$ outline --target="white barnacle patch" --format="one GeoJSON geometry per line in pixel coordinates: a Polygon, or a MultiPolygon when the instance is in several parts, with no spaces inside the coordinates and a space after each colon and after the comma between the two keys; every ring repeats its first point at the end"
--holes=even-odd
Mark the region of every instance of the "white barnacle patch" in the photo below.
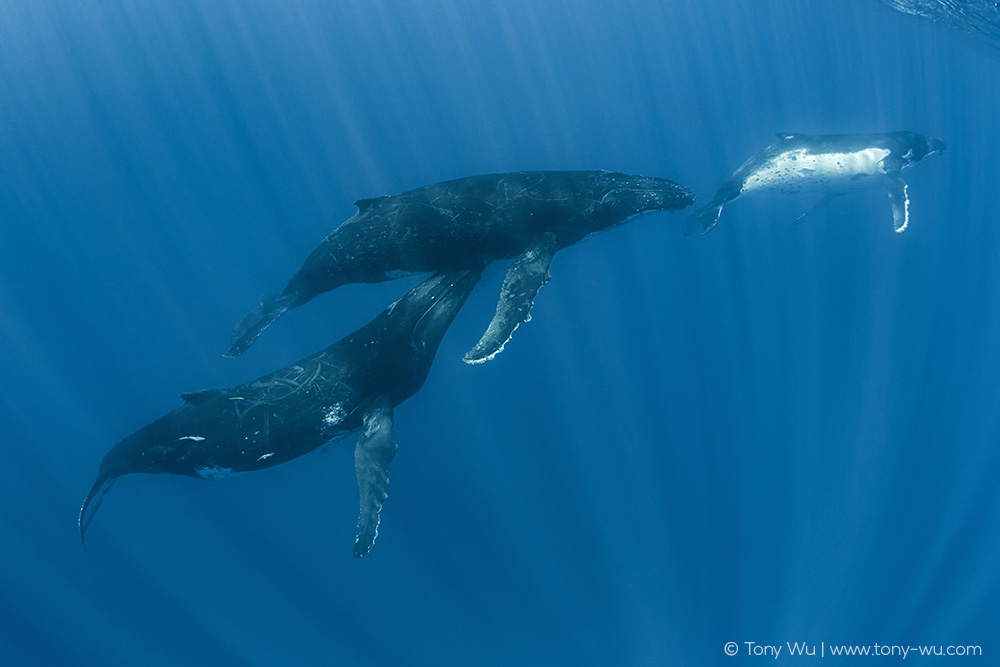
{"type": "Polygon", "coordinates": [[[327,410],[325,415],[323,421],[326,426],[332,426],[340,423],[346,416],[346,411],[344,408],[342,403],[338,403],[327,410]]]}
{"type": "Polygon", "coordinates": [[[195,469],[195,472],[203,479],[213,481],[225,478],[234,474],[236,472],[231,468],[227,468],[216,466],[204,466],[195,469]]]}
{"type": "Polygon", "coordinates": [[[865,177],[885,174],[882,162],[890,153],[888,149],[870,148],[852,152],[810,153],[806,147],[784,152],[769,160],[747,176],[741,188],[741,194],[774,188],[798,190],[813,186],[823,188],[838,184],[849,183],[865,177]]]}
{"type": "Polygon", "coordinates": [[[257,461],[260,461],[265,460],[273,456],[275,452],[271,452],[258,457],[257,461]]]}
{"type": "Polygon", "coordinates": [[[206,437],[194,435],[187,435],[189,436],[184,436],[177,438],[179,442],[180,441],[188,440],[191,441],[204,441],[206,437]]]}

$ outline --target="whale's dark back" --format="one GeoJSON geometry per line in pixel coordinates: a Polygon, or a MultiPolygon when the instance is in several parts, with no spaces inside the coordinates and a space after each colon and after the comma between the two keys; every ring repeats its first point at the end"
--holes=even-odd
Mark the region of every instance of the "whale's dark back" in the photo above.
{"type": "Polygon", "coordinates": [[[555,233],[558,247],[566,247],[593,233],[612,227],[646,211],[681,209],[694,201],[693,193],[670,180],[605,171],[537,171],[481,175],[437,183],[397,194],[357,201],[359,212],[329,235],[309,256],[290,287],[307,295],[352,282],[382,282],[390,272],[460,271],[484,262],[516,256],[545,232],[555,233]]]}

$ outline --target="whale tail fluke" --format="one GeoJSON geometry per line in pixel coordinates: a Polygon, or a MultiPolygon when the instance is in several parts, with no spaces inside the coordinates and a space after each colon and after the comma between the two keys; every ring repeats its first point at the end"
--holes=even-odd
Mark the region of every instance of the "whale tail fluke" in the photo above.
{"type": "Polygon", "coordinates": [[[293,294],[261,296],[260,305],[241,319],[234,329],[231,336],[231,347],[223,356],[230,358],[238,357],[246,351],[263,332],[268,327],[289,308],[297,295],[293,294]]]}
{"type": "Polygon", "coordinates": [[[704,234],[711,230],[718,222],[724,203],[725,202],[712,202],[695,212],[687,218],[687,227],[685,235],[692,235],[700,226],[701,231],[700,233],[704,234]]]}
{"type": "Polygon", "coordinates": [[[108,473],[102,473],[98,477],[87,496],[81,508],[78,520],[79,532],[82,546],[86,551],[85,534],[89,526],[101,505],[104,496],[110,489],[117,479],[117,475],[113,475],[108,473]]]}

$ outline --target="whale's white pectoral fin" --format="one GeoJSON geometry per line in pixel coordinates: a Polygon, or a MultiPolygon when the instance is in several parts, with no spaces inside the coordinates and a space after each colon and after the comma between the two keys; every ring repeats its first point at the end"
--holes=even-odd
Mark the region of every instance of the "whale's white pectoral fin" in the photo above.
{"type": "Polygon", "coordinates": [[[886,173],[885,180],[888,195],[892,209],[893,215],[894,228],[897,233],[902,232],[907,228],[909,220],[909,213],[908,209],[909,205],[907,186],[899,170],[894,170],[886,173]]]}
{"type": "Polygon", "coordinates": [[[836,198],[844,195],[844,192],[830,192],[826,194],[819,200],[808,210],[796,218],[793,224],[798,224],[807,218],[824,209],[836,198]]]}
{"type": "Polygon", "coordinates": [[[364,414],[362,431],[355,448],[355,462],[360,498],[360,511],[356,538],[352,556],[359,558],[367,554],[373,545],[377,535],[381,508],[388,495],[387,490],[390,467],[397,449],[393,433],[393,410],[388,397],[383,396],[378,398],[364,414]]]}
{"type": "Polygon", "coordinates": [[[535,297],[540,288],[549,281],[550,277],[548,270],[557,246],[555,234],[547,232],[542,238],[532,244],[512,263],[505,277],[495,315],[477,345],[464,356],[464,361],[471,364],[481,363],[490,360],[501,352],[519,324],[530,320],[530,311],[535,297]]]}

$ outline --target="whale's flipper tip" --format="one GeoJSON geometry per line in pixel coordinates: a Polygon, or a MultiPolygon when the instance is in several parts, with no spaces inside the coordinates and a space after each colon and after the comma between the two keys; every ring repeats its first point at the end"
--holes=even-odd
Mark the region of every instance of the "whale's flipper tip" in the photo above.
{"type": "Polygon", "coordinates": [[[554,233],[548,232],[532,244],[512,263],[505,277],[495,314],[488,327],[478,343],[462,359],[469,364],[477,364],[489,361],[501,352],[519,325],[530,320],[530,311],[539,289],[550,280],[548,269],[558,245],[554,233]]]}
{"type": "Polygon", "coordinates": [[[352,557],[362,558],[370,551],[378,534],[381,507],[388,496],[387,490],[391,463],[397,450],[394,434],[392,405],[388,397],[378,397],[364,415],[364,424],[355,449],[355,462],[360,500],[360,510],[356,537],[352,557]]]}
{"type": "Polygon", "coordinates": [[[700,226],[702,235],[708,232],[717,224],[724,204],[713,202],[692,214],[687,219],[687,228],[685,232],[685,237],[694,234],[700,226]]]}
{"type": "MultiPolygon", "coordinates": [[[[488,330],[479,342],[462,357],[463,362],[472,365],[476,365],[492,361],[504,348],[511,336],[507,336],[503,341],[491,339],[488,330]]],[[[514,324],[514,330],[518,326],[514,324]]],[[[510,331],[512,336],[513,330],[510,331]]]]}
{"type": "Polygon", "coordinates": [[[261,298],[260,305],[241,319],[234,329],[231,336],[231,347],[222,356],[229,358],[235,358],[244,353],[267,328],[287,310],[292,299],[289,295],[276,296],[270,295],[261,298]]]}

